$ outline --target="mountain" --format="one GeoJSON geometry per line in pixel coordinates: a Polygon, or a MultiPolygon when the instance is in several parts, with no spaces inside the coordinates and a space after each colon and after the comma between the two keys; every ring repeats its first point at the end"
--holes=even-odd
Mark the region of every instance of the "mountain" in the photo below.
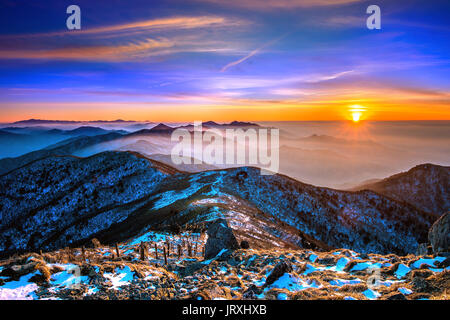
{"type": "Polygon", "coordinates": [[[149,229],[158,230],[171,230],[180,226],[201,226],[219,217],[227,219],[235,233],[259,247],[275,246],[298,248],[305,244],[321,250],[339,247],[349,248],[361,252],[372,252],[405,254],[415,252],[418,244],[426,241],[427,231],[436,217],[425,213],[414,207],[370,191],[352,192],[340,191],[308,185],[282,175],[262,176],[257,168],[247,167],[192,173],[182,172],[160,162],[148,159],[137,153],[119,152],[105,152],[86,158],[67,156],[52,156],[50,152],[47,157],[22,166],[0,177],[0,251],[3,256],[25,251],[48,250],[86,243],[95,236],[103,243],[112,243],[123,240],[149,229]]]}
{"type": "Polygon", "coordinates": [[[116,149],[118,151],[132,151],[140,153],[146,155],[163,152],[167,149],[166,147],[146,140],[141,139],[134,142],[127,144],[116,149]]]}
{"type": "Polygon", "coordinates": [[[96,135],[105,134],[109,132],[109,130],[101,129],[103,128],[88,126],[82,126],[75,129],[64,132],[68,135],[77,136],[85,135],[83,136],[92,136],[96,135]]]}
{"type": "Polygon", "coordinates": [[[110,121],[106,120],[83,121],[79,121],[59,120],[53,120],[33,119],[29,119],[27,120],[23,120],[14,122],[11,124],[20,125],[50,125],[48,124],[55,125],[57,124],[60,125],[74,124],[81,123],[133,123],[137,121],[130,121],[119,119],[110,121]]]}
{"type": "Polygon", "coordinates": [[[159,124],[149,130],[150,132],[159,133],[163,132],[164,133],[168,132],[170,133],[174,131],[175,129],[175,128],[168,126],[162,123],[159,124]]]}
{"type": "Polygon", "coordinates": [[[88,126],[83,126],[69,130],[65,130],[42,126],[13,127],[12,126],[0,129],[0,146],[8,146],[6,147],[0,148],[0,158],[16,157],[21,156],[27,153],[35,151],[63,141],[70,137],[88,136],[103,135],[111,132],[115,132],[123,134],[127,134],[128,132],[121,130],[106,130],[98,127],[88,126]]]}
{"type": "Polygon", "coordinates": [[[18,157],[0,159],[0,175],[3,174],[32,162],[49,156],[70,155],[82,149],[104,142],[115,140],[123,136],[119,133],[114,132],[108,134],[89,137],[84,137],[86,136],[72,138],[62,141],[48,147],[36,151],[30,152],[18,157]]]}
{"type": "Polygon", "coordinates": [[[25,153],[29,152],[46,147],[49,144],[51,144],[66,138],[60,134],[55,135],[49,134],[43,134],[42,129],[37,132],[32,132],[17,130],[15,131],[8,128],[6,129],[0,129],[0,159],[7,157],[13,157],[21,155],[25,153]]]}
{"type": "Polygon", "coordinates": [[[197,164],[194,163],[194,158],[188,157],[182,157],[183,161],[189,163],[187,164],[182,163],[175,165],[171,159],[171,155],[162,154],[154,153],[156,154],[144,155],[148,158],[166,164],[175,168],[178,170],[186,172],[199,172],[209,170],[215,170],[219,167],[205,163],[197,164]]]}
{"type": "Polygon", "coordinates": [[[13,124],[18,125],[34,125],[53,124],[71,124],[78,123],[78,121],[57,120],[52,120],[32,119],[27,119],[29,120],[24,120],[13,122],[13,124]]]}
{"type": "Polygon", "coordinates": [[[142,129],[128,134],[127,137],[132,137],[144,135],[170,135],[173,131],[177,129],[178,128],[171,127],[161,123],[157,125],[150,129],[142,129]]]}
{"type": "Polygon", "coordinates": [[[371,190],[393,198],[399,201],[403,201],[411,204],[422,210],[440,215],[450,210],[450,167],[431,164],[423,164],[415,167],[406,172],[400,173],[374,183],[365,184],[352,189],[353,191],[362,190],[371,190]]]}

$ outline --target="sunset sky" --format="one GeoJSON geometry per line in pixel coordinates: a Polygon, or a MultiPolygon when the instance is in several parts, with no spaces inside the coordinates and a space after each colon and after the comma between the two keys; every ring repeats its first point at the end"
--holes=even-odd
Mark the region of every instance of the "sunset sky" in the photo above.
{"type": "Polygon", "coordinates": [[[251,0],[79,1],[17,1],[1,0],[0,8],[0,123],[32,118],[68,120],[111,120],[115,119],[156,121],[231,120],[351,120],[351,110],[361,110],[361,120],[450,120],[450,25],[449,20],[450,4],[448,0],[419,1],[301,0],[251,0]],[[382,14],[382,30],[366,29],[366,8],[372,4],[380,5],[382,14]],[[66,30],[66,7],[75,3],[81,7],[81,30],[66,30]]]}

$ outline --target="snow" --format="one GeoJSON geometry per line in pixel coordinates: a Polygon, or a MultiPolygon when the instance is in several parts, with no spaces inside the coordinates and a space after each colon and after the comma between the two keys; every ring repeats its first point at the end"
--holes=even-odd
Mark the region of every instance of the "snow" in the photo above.
{"type": "Polygon", "coordinates": [[[353,267],[350,271],[360,271],[365,270],[369,268],[381,268],[382,265],[380,263],[362,262],[363,263],[359,263],[354,266],[353,267]]]}
{"type": "Polygon", "coordinates": [[[285,293],[280,293],[277,295],[277,299],[280,300],[287,300],[287,294],[285,293]]]}
{"type": "Polygon", "coordinates": [[[309,288],[318,288],[319,286],[313,281],[311,282],[305,281],[288,273],[285,273],[271,285],[268,287],[273,288],[285,289],[291,291],[296,291],[303,290],[309,288]]]}
{"type": "Polygon", "coordinates": [[[158,199],[159,198],[155,203],[152,209],[157,210],[172,204],[177,201],[180,200],[188,198],[191,196],[203,187],[203,185],[201,184],[194,183],[189,187],[185,189],[181,190],[175,190],[177,191],[171,190],[157,195],[158,199]]]}
{"type": "Polygon", "coordinates": [[[399,288],[398,291],[399,291],[405,295],[408,295],[413,293],[413,291],[407,288],[403,287],[399,288]]]}
{"type": "Polygon", "coordinates": [[[362,292],[367,298],[372,300],[376,299],[382,295],[376,291],[375,291],[371,289],[368,289],[363,292],[362,292]]]}
{"type": "Polygon", "coordinates": [[[145,242],[156,241],[156,242],[165,241],[166,239],[166,235],[161,233],[152,232],[150,231],[151,232],[146,232],[146,233],[133,239],[132,241],[127,244],[130,246],[132,246],[140,244],[141,242],[145,242]]]}
{"type": "Polygon", "coordinates": [[[89,276],[80,276],[80,269],[78,265],[72,264],[62,264],[56,263],[58,264],[48,264],[49,267],[57,266],[63,268],[64,270],[60,272],[56,273],[51,276],[50,282],[54,287],[63,288],[72,288],[72,287],[80,284],[89,282],[89,276]]]}
{"type": "Polygon", "coordinates": [[[411,266],[416,269],[421,267],[420,266],[423,264],[425,264],[432,267],[435,267],[435,263],[444,261],[447,258],[443,257],[435,257],[434,259],[430,259],[422,258],[414,262],[411,266]]]}
{"type": "Polygon", "coordinates": [[[305,275],[307,275],[315,271],[321,270],[320,269],[315,267],[310,264],[306,264],[306,270],[302,273],[305,275]]]}
{"type": "Polygon", "coordinates": [[[351,285],[358,284],[362,282],[360,279],[354,279],[350,280],[344,279],[335,279],[331,281],[330,280],[330,285],[336,286],[351,285]]]}
{"type": "Polygon", "coordinates": [[[33,276],[39,274],[37,270],[36,272],[28,274],[23,276],[17,281],[11,281],[6,283],[2,286],[0,286],[0,300],[29,300],[38,299],[34,293],[38,288],[36,284],[28,282],[33,276]]]}
{"type": "Polygon", "coordinates": [[[133,276],[134,274],[128,266],[126,266],[122,269],[116,268],[115,271],[116,274],[108,273],[104,273],[104,277],[110,280],[114,289],[117,289],[122,286],[127,285],[133,280],[133,276]]]}
{"type": "Polygon", "coordinates": [[[350,260],[348,258],[342,257],[337,261],[336,266],[328,267],[325,268],[325,270],[327,270],[339,272],[343,272],[343,270],[347,264],[350,260]]]}
{"type": "Polygon", "coordinates": [[[403,264],[399,264],[397,269],[395,273],[398,279],[402,278],[412,270],[409,267],[403,264]]]}

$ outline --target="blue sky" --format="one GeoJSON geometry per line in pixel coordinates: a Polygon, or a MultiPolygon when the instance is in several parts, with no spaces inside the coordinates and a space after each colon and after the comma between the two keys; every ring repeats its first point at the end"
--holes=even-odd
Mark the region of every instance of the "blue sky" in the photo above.
{"type": "Polygon", "coordinates": [[[0,121],[12,121],[25,118],[106,119],[123,118],[127,119],[165,121],[194,120],[201,116],[217,120],[336,120],[348,118],[349,112],[354,105],[362,106],[368,119],[382,120],[417,119],[450,119],[449,94],[449,22],[450,2],[440,1],[278,0],[259,1],[255,0],[135,1],[3,1],[0,5],[0,121]],[[366,25],[366,9],[371,3],[381,7],[382,30],[367,30],[366,25]],[[81,6],[81,30],[66,30],[66,7],[72,4],[81,6]]]}

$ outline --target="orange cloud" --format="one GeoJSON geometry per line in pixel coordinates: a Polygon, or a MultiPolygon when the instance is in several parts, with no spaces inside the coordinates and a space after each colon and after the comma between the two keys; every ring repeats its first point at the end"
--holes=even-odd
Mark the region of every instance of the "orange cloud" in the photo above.
{"type": "Polygon", "coordinates": [[[112,45],[76,47],[67,47],[59,49],[39,50],[0,50],[0,59],[50,59],[85,60],[91,60],[114,61],[126,60],[143,54],[150,55],[157,49],[173,47],[173,43],[167,40],[160,40],[149,39],[135,43],[131,43],[124,45],[112,45]]]}

